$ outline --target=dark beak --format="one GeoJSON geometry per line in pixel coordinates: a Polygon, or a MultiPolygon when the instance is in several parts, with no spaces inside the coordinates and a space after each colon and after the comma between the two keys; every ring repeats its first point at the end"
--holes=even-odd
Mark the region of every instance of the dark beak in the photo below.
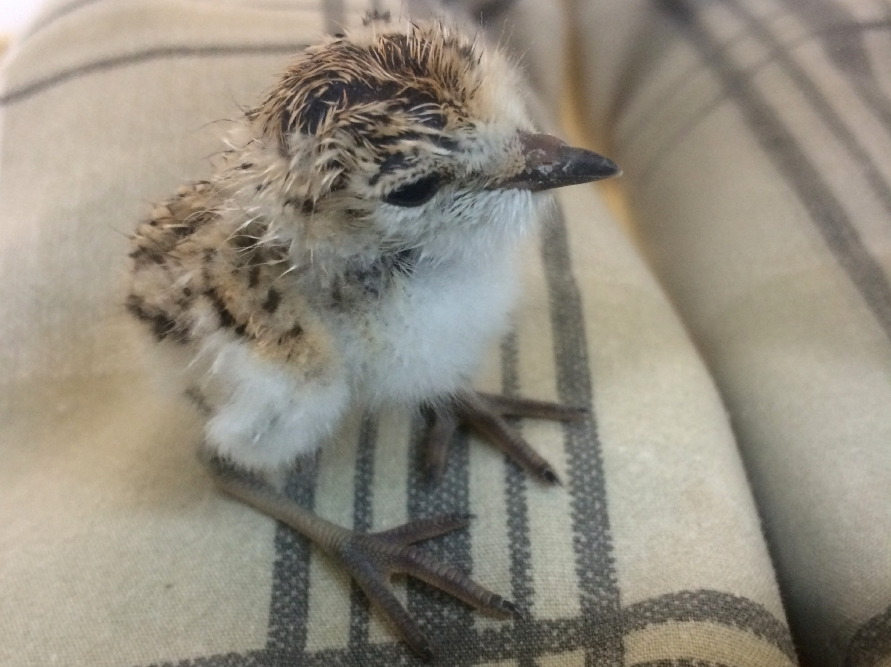
{"type": "Polygon", "coordinates": [[[502,181],[496,183],[491,187],[502,189],[524,189],[532,191],[538,191],[590,182],[607,178],[621,174],[621,169],[610,159],[588,150],[570,146],[552,135],[520,132],[519,137],[525,159],[525,167],[518,173],[502,181]]]}

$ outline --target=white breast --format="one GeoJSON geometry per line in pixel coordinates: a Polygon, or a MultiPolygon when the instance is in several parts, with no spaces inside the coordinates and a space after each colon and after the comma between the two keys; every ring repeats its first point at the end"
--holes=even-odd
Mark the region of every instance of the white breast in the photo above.
{"type": "Polygon", "coordinates": [[[508,316],[518,290],[513,249],[504,249],[499,254],[491,253],[484,259],[474,258],[436,266],[419,266],[416,272],[397,289],[387,295],[369,316],[364,336],[355,346],[352,366],[356,374],[354,386],[372,404],[396,402],[415,405],[424,400],[442,396],[466,385],[479,364],[485,348],[506,329],[508,316]]]}

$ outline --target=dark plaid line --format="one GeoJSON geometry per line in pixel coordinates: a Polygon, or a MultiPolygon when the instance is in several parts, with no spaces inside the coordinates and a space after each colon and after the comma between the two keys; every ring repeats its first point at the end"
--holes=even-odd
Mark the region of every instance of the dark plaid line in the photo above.
{"type": "MultiPolygon", "coordinates": [[[[624,610],[626,624],[624,628],[608,624],[593,625],[584,617],[554,620],[540,620],[527,624],[522,634],[517,634],[507,622],[499,628],[467,632],[463,637],[432,635],[438,650],[437,664],[459,667],[481,663],[535,658],[584,649],[589,651],[586,664],[599,667],[612,664],[596,653],[600,647],[613,641],[616,634],[620,636],[647,627],[671,622],[696,620],[753,634],[774,645],[785,653],[788,642],[788,633],[783,637],[772,637],[763,629],[771,625],[784,627],[772,614],[753,601],[729,594],[715,591],[688,591],[659,597],[632,605],[624,610]],[[711,614],[702,612],[704,601],[711,614]]],[[[422,663],[403,645],[395,641],[364,646],[361,653],[346,649],[312,652],[283,648],[217,655],[165,664],[161,667],[269,667],[284,665],[299,665],[303,667],[415,666],[422,663]]]]}
{"type": "MultiPolygon", "coordinates": [[[[780,42],[750,10],[744,3],[732,0],[724,0],[724,4],[747,24],[749,33],[764,44],[774,56],[773,60],[780,65],[806,100],[813,111],[853,158],[855,163],[861,166],[862,173],[870,187],[883,206],[887,215],[891,218],[891,189],[875,160],[861,143],[832,103],[819,89],[805,69],[792,55],[790,45],[780,42]]],[[[789,4],[796,6],[800,11],[802,4],[800,0],[789,4]]],[[[801,14],[810,16],[814,14],[812,9],[801,14]]],[[[891,129],[890,115],[887,127],[891,129]]]]}
{"type": "MultiPolygon", "coordinates": [[[[571,495],[570,502],[575,556],[582,616],[595,632],[600,624],[608,630],[605,640],[590,649],[589,656],[596,654],[596,665],[620,665],[623,661],[623,645],[617,621],[621,615],[618,583],[616,578],[601,449],[597,430],[596,415],[592,412],[584,422],[564,424],[565,443],[568,459],[568,484],[564,487],[571,495]]],[[[593,406],[593,389],[591,385],[585,326],[579,290],[573,278],[565,219],[561,209],[556,209],[545,225],[542,241],[542,254],[549,297],[550,318],[557,372],[557,390],[560,401],[568,405],[593,406]]]]}
{"type": "MultiPolygon", "coordinates": [[[[375,462],[377,447],[377,421],[369,415],[363,417],[359,437],[354,477],[353,530],[366,533],[371,531],[373,524],[372,502],[375,462]]],[[[368,643],[370,602],[354,579],[351,583],[349,645],[354,650],[364,648],[368,643]]]]}
{"type": "Polygon", "coordinates": [[[748,632],[774,645],[794,662],[796,655],[791,636],[787,627],[761,605],[746,598],[715,590],[695,590],[667,594],[628,606],[623,611],[625,633],[668,622],[698,621],[715,623],[748,632]]]}
{"type": "MultiPolygon", "coordinates": [[[[711,114],[728,101],[729,95],[725,89],[689,114],[663,139],[658,147],[651,152],[646,165],[635,176],[639,183],[646,183],[665,157],[669,155],[703,123],[711,114]]],[[[661,122],[659,116],[672,99],[683,94],[683,85],[703,68],[701,64],[695,64],[673,75],[672,85],[665,86],[664,91],[622,131],[620,138],[635,137],[651,124],[661,122]]],[[[675,47],[677,43],[677,33],[672,29],[692,21],[695,10],[671,1],[658,0],[662,12],[670,16],[672,21],[666,22],[656,38],[662,42],[664,51],[675,47]]],[[[649,73],[654,67],[651,40],[639,40],[647,45],[640,49],[646,55],[639,58],[638,70],[649,73]]],[[[730,51],[741,41],[751,36],[750,31],[742,31],[720,43],[721,50],[730,51]]],[[[765,52],[765,56],[761,62],[743,71],[747,77],[754,77],[761,68],[773,60],[772,54],[765,52]]],[[[625,86],[625,98],[632,99],[634,86],[625,86]]],[[[620,107],[612,121],[613,126],[620,113],[620,107]]]]}
{"type": "MultiPolygon", "coordinates": [[[[273,567],[272,588],[270,604],[267,648],[276,651],[302,651],[306,644],[307,634],[310,575],[311,542],[283,524],[278,523],[275,538],[275,561],[273,567]]],[[[313,509],[318,472],[318,457],[304,457],[290,476],[285,491],[288,497],[301,506],[309,509],[313,509]]]]}
{"type": "Polygon", "coordinates": [[[172,46],[154,47],[129,54],[112,56],[60,71],[16,88],[0,95],[0,108],[19,103],[70,81],[102,72],[106,72],[154,61],[196,58],[225,58],[237,56],[278,55],[290,55],[306,48],[306,43],[283,43],[231,45],[185,46],[172,46]]]}
{"type": "MultiPolygon", "coordinates": [[[[410,466],[408,473],[408,515],[410,520],[446,514],[468,514],[470,510],[469,481],[469,443],[466,433],[458,433],[450,446],[448,463],[441,479],[435,483],[430,481],[424,472],[423,459],[424,453],[422,444],[427,432],[426,420],[418,414],[414,420],[412,431],[412,454],[404,464],[410,466]]],[[[460,643],[473,635],[473,617],[477,612],[465,604],[441,591],[410,577],[406,582],[408,597],[407,609],[436,646],[447,647],[460,643]]],[[[424,552],[441,561],[449,563],[466,572],[470,570],[471,555],[469,530],[457,530],[423,544],[424,552]]]]}
{"type": "MultiPolygon", "coordinates": [[[[526,633],[518,637],[507,624],[501,628],[469,633],[460,639],[446,635],[431,635],[438,655],[433,664],[451,667],[468,667],[482,663],[509,661],[530,661],[533,665],[535,659],[585,648],[605,640],[603,633],[590,634],[589,625],[581,618],[537,622],[530,624],[526,633]]],[[[279,663],[271,662],[263,664],[294,664],[303,667],[389,667],[393,665],[408,665],[415,667],[423,663],[402,645],[394,643],[368,645],[360,655],[346,650],[326,650],[310,654],[282,653],[276,654],[279,663]]]]}
{"type": "Polygon", "coordinates": [[[860,626],[854,635],[845,654],[844,663],[845,667],[872,667],[891,657],[891,606],[890,606],[860,626]]]}
{"type": "Polygon", "coordinates": [[[885,20],[859,21],[846,4],[831,0],[811,0],[807,2],[785,0],[788,12],[795,13],[803,24],[812,26],[813,32],[825,42],[825,53],[846,76],[848,83],[857,89],[857,93],[867,106],[871,108],[887,127],[891,129],[891,102],[876,78],[873,65],[863,38],[866,33],[876,30],[885,31],[891,30],[891,18],[885,20]]]}
{"type": "MultiPolygon", "coordinates": [[[[873,159],[868,154],[822,94],[815,87],[804,70],[796,64],[799,76],[789,75],[809,88],[812,94],[822,97],[822,103],[814,107],[819,113],[828,112],[833,118],[829,120],[830,129],[835,129],[839,139],[854,156],[856,161],[863,166],[863,173],[886,210],[891,214],[891,188],[873,159]]],[[[752,79],[765,65],[780,61],[794,62],[789,54],[795,47],[810,39],[831,40],[850,33],[861,35],[864,30],[891,29],[891,22],[839,24],[815,27],[814,33],[787,43],[782,43],[774,39],[770,48],[765,48],[765,57],[759,64],[740,70],[740,74],[752,79]]],[[[727,90],[704,104],[677,127],[651,156],[648,165],[637,176],[640,181],[646,181],[665,156],[670,153],[710,115],[728,99],[727,90]]],[[[644,127],[653,122],[670,98],[678,94],[679,86],[696,72],[694,67],[675,76],[676,85],[668,86],[648,110],[638,116],[621,134],[626,137],[633,137],[644,127]]],[[[891,128],[891,110],[878,86],[850,76],[848,80],[854,84],[861,96],[889,128],[891,128]]],[[[730,51],[735,44],[745,37],[772,38],[757,18],[753,17],[747,30],[722,43],[722,50],[730,51]]],[[[672,13],[680,24],[688,19],[688,12],[672,7],[662,7],[672,13]]],[[[670,30],[662,30],[659,38],[670,44],[670,30]]],[[[818,13],[805,12],[806,16],[818,16],[818,13]]],[[[652,65],[648,62],[643,67],[652,65]]]]}
{"type": "Polygon", "coordinates": [[[831,192],[819,168],[812,163],[794,137],[759,90],[752,83],[747,72],[737,69],[697,16],[692,4],[684,0],[660,0],[657,6],[665,10],[668,17],[685,16],[680,24],[689,35],[691,43],[722,81],[725,92],[734,102],[749,124],[760,145],[798,196],[837,262],[848,276],[888,338],[891,338],[891,288],[881,266],[868,252],[843,206],[831,192]]]}
{"type": "MultiPolygon", "coordinates": [[[[514,620],[516,635],[521,636],[527,632],[526,625],[532,622],[528,615],[533,601],[531,546],[528,511],[527,485],[527,472],[505,457],[505,484],[506,521],[509,553],[511,588],[511,599],[525,613],[523,618],[514,620]]],[[[518,354],[516,334],[512,333],[503,340],[501,348],[502,390],[507,396],[517,396],[519,389],[518,354]]],[[[530,655],[519,656],[519,667],[536,667],[530,655]]],[[[520,420],[512,420],[514,428],[521,429],[520,420]]]]}
{"type": "Polygon", "coordinates": [[[785,5],[785,10],[791,14],[795,15],[802,24],[811,26],[811,35],[819,35],[826,45],[825,54],[840,70],[844,70],[855,77],[871,75],[872,69],[863,41],[848,39],[851,31],[843,28],[850,27],[859,32],[860,22],[852,12],[848,11],[845,5],[835,0],[810,0],[794,2],[781,2],[785,5]]]}
{"type": "Polygon", "coordinates": [[[633,663],[632,667],[734,667],[722,662],[716,662],[709,660],[702,660],[687,658],[682,658],[678,659],[664,659],[633,663]]]}
{"type": "MultiPolygon", "coordinates": [[[[267,651],[255,651],[246,653],[229,653],[190,659],[186,659],[174,662],[153,663],[147,667],[266,667],[270,665],[267,651]]],[[[275,665],[284,663],[271,663],[275,665]]]]}

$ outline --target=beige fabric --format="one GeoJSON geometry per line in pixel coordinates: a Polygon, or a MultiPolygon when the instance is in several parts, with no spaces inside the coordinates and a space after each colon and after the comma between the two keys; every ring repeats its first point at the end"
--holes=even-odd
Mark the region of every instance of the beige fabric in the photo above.
{"type": "MultiPolygon", "coordinates": [[[[17,48],[3,73],[0,100],[0,365],[0,624],[0,665],[126,665],[189,661],[202,664],[409,665],[414,660],[342,574],[298,536],[215,491],[194,455],[202,434],[199,418],[183,401],[153,388],[131,323],[121,306],[127,268],[127,236],[150,205],[184,181],[205,176],[229,117],[269,85],[294,50],[324,29],[357,20],[370,3],[109,1],[59,3],[17,48]]],[[[522,606],[527,618],[509,622],[486,618],[413,582],[402,593],[439,648],[442,664],[611,665],[678,664],[788,665],[796,663],[771,565],[727,417],[712,380],[663,293],[593,187],[562,192],[540,239],[529,242],[524,302],[516,315],[516,332],[492,352],[478,386],[590,405],[590,419],[581,426],[523,422],[522,431],[556,466],[565,485],[542,489],[485,444],[457,442],[447,478],[437,488],[423,484],[417,461],[418,422],[401,413],[352,420],[315,460],[304,461],[288,483],[292,496],[339,523],[373,529],[444,511],[470,511],[476,516],[470,529],[424,545],[522,606]]],[[[533,3],[482,3],[493,34],[516,34],[510,43],[536,54],[562,39],[560,30],[544,31],[533,3]]],[[[552,66],[529,56],[535,79],[552,66]]],[[[567,25],[558,13],[552,26],[567,25]]]]}
{"type": "Polygon", "coordinates": [[[707,360],[728,405],[771,542],[794,630],[809,665],[874,665],[891,655],[891,345],[891,235],[887,234],[891,194],[891,108],[886,4],[869,2],[754,0],[746,2],[575,3],[575,24],[585,36],[580,57],[589,120],[610,128],[609,138],[626,172],[640,237],[707,360]]]}

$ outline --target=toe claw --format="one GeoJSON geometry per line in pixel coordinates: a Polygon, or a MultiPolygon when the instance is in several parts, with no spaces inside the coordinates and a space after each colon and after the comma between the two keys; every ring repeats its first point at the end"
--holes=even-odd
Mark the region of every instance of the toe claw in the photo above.
{"type": "Polygon", "coordinates": [[[413,648],[423,662],[427,663],[432,662],[435,656],[433,649],[428,645],[417,647],[413,647],[413,648]]]}
{"type": "Polygon", "coordinates": [[[517,605],[511,601],[506,599],[502,599],[500,607],[501,605],[501,609],[511,616],[515,618],[519,619],[524,617],[524,615],[517,605]]]}
{"type": "Polygon", "coordinates": [[[472,517],[465,513],[448,514],[415,520],[394,528],[374,533],[359,533],[332,523],[301,506],[254,474],[239,468],[218,457],[208,455],[207,463],[217,483],[223,490],[284,523],[313,541],[348,573],[408,645],[427,663],[434,658],[434,652],[424,633],[392,590],[390,579],[392,575],[403,574],[417,578],[482,610],[514,614],[515,607],[496,594],[484,588],[454,567],[438,560],[416,547],[414,543],[442,535],[466,526],[472,517]]]}
{"type": "Polygon", "coordinates": [[[548,484],[557,485],[561,484],[560,478],[544,458],[540,456],[513,426],[504,418],[509,417],[529,417],[566,422],[580,421],[589,411],[585,408],[566,406],[557,403],[482,393],[466,390],[457,393],[451,405],[430,408],[431,426],[426,442],[427,448],[425,463],[427,481],[438,481],[442,474],[446,461],[447,446],[458,425],[463,424],[472,428],[489,440],[515,462],[523,467],[538,479],[548,484]]]}
{"type": "Polygon", "coordinates": [[[545,482],[550,484],[557,485],[562,485],[562,481],[553,469],[547,468],[539,472],[541,477],[545,482]]]}

